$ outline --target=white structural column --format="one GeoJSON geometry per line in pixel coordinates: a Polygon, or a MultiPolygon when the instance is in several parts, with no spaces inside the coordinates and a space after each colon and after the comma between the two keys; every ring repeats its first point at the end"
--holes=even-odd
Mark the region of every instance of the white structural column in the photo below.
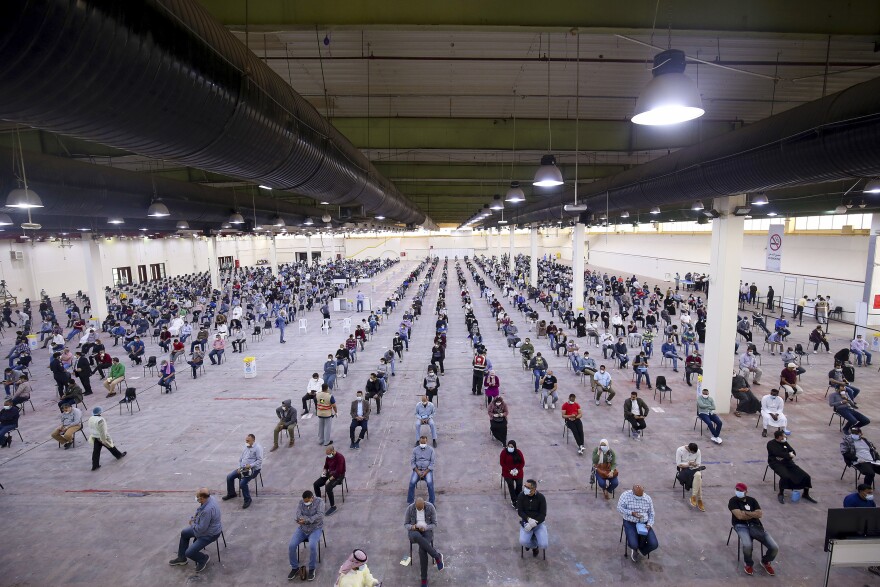
{"type": "Polygon", "coordinates": [[[270,249],[269,253],[270,270],[273,275],[278,275],[277,244],[277,236],[273,235],[270,238],[270,249]]]}
{"type": "Polygon", "coordinates": [[[585,225],[581,223],[576,223],[572,233],[572,267],[573,277],[572,282],[573,310],[576,314],[583,311],[584,301],[584,276],[585,254],[584,246],[585,234],[585,225]]]}
{"type": "Polygon", "coordinates": [[[534,288],[538,281],[538,229],[533,227],[530,231],[530,283],[534,288]]]}
{"type": "Polygon", "coordinates": [[[220,290],[219,264],[217,253],[217,247],[216,236],[212,236],[207,239],[208,249],[208,264],[212,290],[220,290]]]}
{"type": "Polygon", "coordinates": [[[515,269],[514,247],[515,239],[515,226],[511,225],[509,228],[509,268],[508,266],[510,272],[513,273],[515,269]]]}
{"type": "Polygon", "coordinates": [[[734,207],[746,204],[743,195],[715,198],[713,206],[722,216],[713,220],[711,242],[709,277],[708,312],[703,365],[704,371],[702,388],[707,388],[715,401],[717,412],[729,413],[731,405],[731,380],[736,357],[734,351],[736,335],[736,323],[743,242],[744,218],[733,214],[734,207]]]}
{"type": "MultiPolygon", "coordinates": [[[[880,256],[877,251],[878,239],[878,235],[880,235],[880,214],[874,214],[872,217],[872,222],[869,239],[864,291],[863,296],[863,301],[867,306],[867,315],[866,326],[875,326],[880,324],[880,309],[874,309],[874,295],[880,295],[880,270],[878,270],[878,263],[880,263],[880,256]]],[[[870,331],[863,336],[870,342],[874,333],[870,331]]]]}
{"type": "Polygon", "coordinates": [[[313,253],[312,246],[312,238],[311,235],[307,236],[307,266],[311,266],[312,262],[312,257],[313,253]]]}
{"type": "Polygon", "coordinates": [[[105,289],[105,278],[103,262],[101,255],[100,242],[89,237],[88,242],[88,246],[85,252],[85,262],[87,289],[91,305],[91,315],[97,318],[99,323],[107,317],[108,311],[105,289]]]}

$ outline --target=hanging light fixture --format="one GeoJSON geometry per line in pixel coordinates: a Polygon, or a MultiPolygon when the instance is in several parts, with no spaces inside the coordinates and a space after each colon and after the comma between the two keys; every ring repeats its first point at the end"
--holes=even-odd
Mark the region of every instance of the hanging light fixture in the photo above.
{"type": "Polygon", "coordinates": [[[108,218],[107,223],[116,225],[125,224],[124,220],[120,217],[112,217],[108,218]]]}
{"type": "Polygon", "coordinates": [[[162,202],[161,198],[156,198],[158,199],[153,200],[148,208],[147,213],[147,217],[165,217],[170,216],[170,212],[166,205],[162,202]]]}
{"type": "Polygon", "coordinates": [[[0,213],[0,226],[6,226],[13,225],[14,223],[9,215],[4,213],[0,213]]]}
{"type": "Polygon", "coordinates": [[[27,182],[25,166],[23,158],[23,152],[20,135],[17,128],[15,134],[18,144],[18,157],[16,161],[15,150],[13,150],[13,171],[20,183],[23,187],[13,189],[8,195],[6,201],[6,206],[14,208],[27,209],[44,207],[42,202],[38,194],[29,188],[27,182]]]}
{"type": "Polygon", "coordinates": [[[847,206],[844,204],[840,204],[834,209],[834,213],[837,214],[845,214],[848,210],[847,206]]]}
{"type": "Polygon", "coordinates": [[[283,218],[282,218],[277,214],[271,218],[270,222],[271,226],[279,227],[283,227],[287,224],[286,223],[283,218]]]}
{"type": "Polygon", "coordinates": [[[653,78],[642,91],[637,101],[634,115],[631,119],[633,123],[641,125],[668,125],[677,124],[697,118],[704,114],[701,97],[695,83],[684,72],[686,65],[686,56],[682,50],[670,49],[659,53],[654,57],[652,70],[653,78]]]}
{"type": "Polygon", "coordinates": [[[231,223],[227,222],[225,222],[221,224],[221,230],[227,230],[232,228],[232,227],[231,223]]]}
{"type": "Polygon", "coordinates": [[[188,222],[184,220],[181,220],[176,223],[176,228],[179,230],[189,230],[190,228],[188,222]]]}
{"type": "Polygon", "coordinates": [[[525,201],[525,196],[524,192],[520,186],[519,182],[514,179],[515,175],[515,168],[516,158],[515,154],[516,144],[516,92],[514,89],[513,116],[513,137],[510,186],[505,195],[505,201],[512,203],[517,203],[525,201]]]}
{"type": "Polygon", "coordinates": [[[880,179],[874,178],[876,179],[869,180],[866,184],[863,190],[863,193],[867,193],[876,194],[880,193],[880,179]]]}
{"type": "Polygon", "coordinates": [[[626,219],[624,218],[629,218],[630,216],[629,212],[626,210],[625,210],[621,212],[620,217],[626,219]]]}
{"type": "Polygon", "coordinates": [[[541,165],[534,176],[533,185],[540,187],[554,187],[563,184],[563,180],[561,172],[557,166],[555,158],[552,154],[552,135],[550,111],[551,100],[550,77],[550,68],[551,64],[549,47],[550,37],[550,33],[548,33],[547,70],[547,108],[548,130],[548,154],[541,157],[541,165]]]}
{"type": "Polygon", "coordinates": [[[230,216],[229,215],[228,222],[229,224],[236,225],[242,224],[246,221],[236,208],[230,216]]]}
{"type": "Polygon", "coordinates": [[[762,193],[759,193],[754,196],[751,201],[751,204],[755,206],[763,206],[769,204],[769,201],[766,195],[762,193]]]}
{"type": "Polygon", "coordinates": [[[495,210],[504,210],[504,204],[501,199],[500,195],[497,194],[493,196],[493,200],[490,206],[490,209],[495,210]]]}
{"type": "Polygon", "coordinates": [[[661,213],[661,211],[659,207],[655,206],[650,210],[650,214],[655,215],[657,215],[661,213]]]}
{"type": "Polygon", "coordinates": [[[696,211],[698,212],[704,210],[704,206],[701,200],[696,200],[692,205],[691,209],[692,211],[696,211]]]}
{"type": "Polygon", "coordinates": [[[314,225],[314,222],[312,218],[311,217],[307,217],[304,221],[303,224],[307,226],[311,226],[314,225]]]}
{"type": "Polygon", "coordinates": [[[505,201],[512,203],[517,203],[525,201],[525,195],[518,181],[512,181],[508,190],[506,194],[505,201]]]}

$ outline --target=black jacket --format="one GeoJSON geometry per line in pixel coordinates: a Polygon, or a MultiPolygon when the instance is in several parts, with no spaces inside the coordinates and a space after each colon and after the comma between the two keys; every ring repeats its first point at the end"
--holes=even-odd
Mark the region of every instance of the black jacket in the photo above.
{"type": "Polygon", "coordinates": [[[546,517],[546,500],[542,493],[536,491],[534,495],[530,496],[523,492],[517,497],[517,512],[523,522],[526,522],[530,517],[539,523],[543,523],[546,517]]]}

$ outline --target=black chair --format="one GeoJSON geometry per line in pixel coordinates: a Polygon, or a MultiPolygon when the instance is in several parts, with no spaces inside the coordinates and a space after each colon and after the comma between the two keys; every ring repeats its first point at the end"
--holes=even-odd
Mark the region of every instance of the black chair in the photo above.
{"type": "MultiPolygon", "coordinates": [[[[546,560],[546,549],[542,547],[541,552],[542,550],[542,556],[543,560],[546,560]]],[[[524,553],[525,547],[521,545],[521,558],[524,558],[524,553]]]]}
{"type": "Polygon", "coordinates": [[[148,368],[151,375],[153,375],[155,370],[157,370],[157,356],[148,356],[148,362],[143,367],[144,372],[144,376],[146,376],[148,368]]]}
{"type": "MultiPolygon", "coordinates": [[[[409,555],[410,561],[414,561],[413,556],[413,552],[414,544],[415,544],[411,539],[409,542],[410,549],[410,553],[409,555]]],[[[433,548],[434,543],[433,542],[433,536],[430,542],[430,543],[433,548]]],[[[432,558],[433,564],[436,564],[436,559],[432,558]]],[[[414,562],[409,563],[414,565],[414,562]]],[[[502,480],[502,484],[504,484],[503,479],[502,480]]]]}
{"type": "MultiPolygon", "coordinates": [[[[737,532],[737,560],[739,563],[742,553],[741,540],[737,532]]],[[[731,536],[734,532],[733,526],[731,526],[726,543],[729,547],[731,536]]],[[[765,552],[765,545],[761,542],[759,542],[761,549],[761,558],[763,559],[765,552]]]]}
{"type": "Polygon", "coordinates": [[[837,417],[839,421],[839,429],[842,433],[842,431],[844,424],[844,419],[837,411],[833,411],[830,419],[829,420],[828,426],[830,427],[832,422],[834,418],[837,417]]]}
{"type": "Polygon", "coordinates": [[[23,438],[18,428],[16,428],[6,433],[7,441],[7,447],[11,446],[12,436],[12,431],[17,432],[19,436],[22,443],[23,442],[23,438]]]}
{"type": "Polygon", "coordinates": [[[254,341],[261,341],[263,337],[262,330],[260,326],[255,326],[251,336],[251,340],[254,341]]]}
{"type": "MultiPolygon", "coordinates": [[[[677,474],[678,476],[678,471],[676,471],[676,472],[672,486],[673,490],[678,482],[678,479],[677,474]]],[[[682,497],[684,500],[686,490],[685,486],[682,484],[680,484],[682,491],[682,497]]]]}
{"type": "Polygon", "coordinates": [[[661,375],[656,377],[654,389],[654,398],[656,401],[659,392],[659,403],[662,404],[664,393],[668,393],[668,400],[671,404],[672,398],[672,389],[668,387],[665,376],[661,375]]]}
{"type": "Polygon", "coordinates": [[[261,469],[253,479],[254,481],[253,486],[255,490],[255,493],[258,498],[259,495],[259,487],[264,486],[263,482],[262,473],[261,469]],[[259,481],[259,486],[258,484],[259,481]]]}
{"type": "MultiPolygon", "coordinates": [[[[302,556],[300,553],[300,547],[301,547],[309,542],[308,537],[298,545],[298,557],[302,562],[302,556]]],[[[322,529],[322,535],[321,537],[325,548],[327,547],[326,536],[326,527],[322,529]]],[[[318,562],[320,563],[322,559],[321,541],[319,541],[318,546],[318,562]]]]}
{"type": "MultiPolygon", "coordinates": [[[[85,424],[81,423],[78,432],[80,432],[83,437],[85,441],[88,441],[88,436],[87,438],[84,432],[84,425],[85,424]]],[[[72,447],[75,448],[76,438],[75,433],[74,435],[71,442],[72,442],[72,447]]],[[[58,447],[60,448],[62,444],[61,442],[58,442],[58,447]]]]}
{"type": "Polygon", "coordinates": [[[225,536],[222,530],[221,529],[221,533],[218,538],[214,540],[214,542],[217,548],[217,553],[218,563],[222,562],[221,561],[219,545],[220,538],[221,539],[223,540],[224,548],[227,548],[227,544],[225,540],[225,536]]]}
{"type": "MultiPolygon", "coordinates": [[[[590,484],[594,489],[594,497],[598,499],[598,489],[599,485],[596,479],[596,471],[595,467],[593,467],[590,474],[590,484]]],[[[616,488],[611,490],[611,494],[612,498],[615,498],[616,488]]]]}
{"type": "Polygon", "coordinates": [[[699,413],[697,413],[693,429],[695,432],[698,421],[700,424],[700,435],[703,436],[704,423],[699,417],[699,413]]]}
{"type": "Polygon", "coordinates": [[[862,473],[859,469],[854,466],[854,463],[850,462],[845,462],[845,466],[841,475],[840,480],[842,480],[848,468],[852,468],[854,472],[854,483],[857,491],[858,486],[862,473]]]}
{"type": "MultiPolygon", "coordinates": [[[[298,438],[301,438],[301,434],[298,422],[294,425],[294,428],[297,434],[298,438]]],[[[287,427],[283,427],[281,431],[282,436],[285,432],[288,436],[288,438],[290,437],[290,433],[287,427]]]]}
{"type": "MultiPolygon", "coordinates": [[[[773,487],[775,491],[777,487],[777,475],[775,471],[773,471],[773,487]]],[[[762,481],[766,481],[766,475],[768,471],[769,470],[773,470],[769,467],[769,463],[765,469],[764,476],[763,474],[762,481]]]]}
{"type": "Polygon", "coordinates": [[[119,402],[120,416],[122,412],[122,407],[124,404],[132,416],[133,414],[133,406],[136,405],[139,411],[141,410],[138,402],[136,392],[136,388],[126,388],[125,393],[125,397],[119,402]]]}
{"type": "MultiPolygon", "coordinates": [[[[627,558],[627,549],[630,547],[624,539],[624,524],[621,525],[620,537],[619,542],[622,542],[624,545],[624,551],[623,556],[627,558]]],[[[650,552],[647,556],[648,559],[650,559],[650,552]]]]}

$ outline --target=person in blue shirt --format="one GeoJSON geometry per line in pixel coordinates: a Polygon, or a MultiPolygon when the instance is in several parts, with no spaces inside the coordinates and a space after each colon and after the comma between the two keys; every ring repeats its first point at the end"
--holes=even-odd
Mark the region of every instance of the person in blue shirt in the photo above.
{"type": "Polygon", "coordinates": [[[671,338],[663,344],[661,348],[661,352],[663,356],[672,360],[673,368],[673,372],[678,372],[677,363],[680,358],[677,354],[677,349],[671,338]]]}
{"type": "Polygon", "coordinates": [[[857,491],[846,496],[843,501],[843,508],[862,508],[867,507],[872,508],[877,506],[874,501],[873,488],[869,485],[862,483],[857,486],[857,491]]]}
{"type": "Polygon", "coordinates": [[[201,551],[220,537],[222,531],[221,516],[221,511],[215,498],[211,496],[209,488],[205,487],[198,489],[195,500],[200,504],[190,521],[189,526],[181,531],[178,553],[177,557],[168,562],[171,566],[186,565],[189,558],[196,563],[196,572],[201,572],[206,568],[210,555],[201,551]]]}

